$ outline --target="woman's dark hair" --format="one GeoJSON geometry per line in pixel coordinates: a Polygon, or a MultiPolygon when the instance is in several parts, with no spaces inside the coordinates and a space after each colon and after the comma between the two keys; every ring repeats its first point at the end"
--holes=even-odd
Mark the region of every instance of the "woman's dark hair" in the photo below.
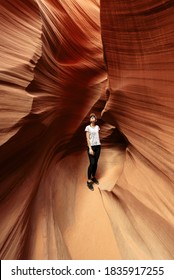
{"type": "Polygon", "coordinates": [[[95,114],[93,113],[91,113],[90,115],[90,119],[91,117],[95,117],[96,121],[97,119],[97,118],[95,114]]]}

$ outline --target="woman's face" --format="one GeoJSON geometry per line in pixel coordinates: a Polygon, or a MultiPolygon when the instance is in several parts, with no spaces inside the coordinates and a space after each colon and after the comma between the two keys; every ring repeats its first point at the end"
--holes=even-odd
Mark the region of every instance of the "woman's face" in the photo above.
{"type": "Polygon", "coordinates": [[[90,118],[90,122],[96,122],[96,120],[95,116],[91,116],[90,118]]]}

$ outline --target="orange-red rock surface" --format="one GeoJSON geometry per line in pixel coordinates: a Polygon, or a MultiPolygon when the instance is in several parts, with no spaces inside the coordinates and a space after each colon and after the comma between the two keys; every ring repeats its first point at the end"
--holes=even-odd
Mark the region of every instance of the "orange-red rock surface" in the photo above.
{"type": "Polygon", "coordinates": [[[0,30],[0,77],[1,81],[0,112],[0,243],[1,259],[174,259],[174,152],[173,145],[174,127],[173,123],[174,111],[174,45],[173,20],[174,6],[173,1],[151,0],[141,1],[87,0],[41,0],[14,0],[0,1],[0,9],[2,13],[2,20],[0,30]],[[99,188],[95,185],[95,191],[91,192],[86,186],[86,177],[88,162],[84,129],[90,112],[96,112],[101,130],[102,150],[98,168],[99,188]]]}

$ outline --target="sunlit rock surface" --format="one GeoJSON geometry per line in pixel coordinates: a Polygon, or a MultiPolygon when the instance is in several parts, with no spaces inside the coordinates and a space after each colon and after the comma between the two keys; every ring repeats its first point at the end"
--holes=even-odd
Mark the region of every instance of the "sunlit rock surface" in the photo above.
{"type": "Polygon", "coordinates": [[[173,70],[174,42],[173,1],[152,1],[70,0],[58,0],[16,1],[9,0],[0,2],[2,12],[0,66],[1,83],[0,116],[0,193],[1,197],[0,210],[0,235],[1,259],[174,259],[174,198],[173,179],[174,169],[173,128],[174,102],[173,98],[174,80],[173,70]],[[86,180],[88,161],[84,129],[90,112],[96,112],[101,131],[102,150],[97,174],[101,184],[92,193],[86,186],[86,180]]]}
{"type": "Polygon", "coordinates": [[[174,161],[173,137],[174,127],[173,123],[174,101],[173,89],[174,83],[173,69],[174,63],[174,35],[172,31],[174,24],[173,19],[174,5],[173,1],[128,1],[112,1],[101,1],[101,29],[109,78],[109,86],[110,94],[109,99],[103,111],[103,119],[113,125],[117,123],[129,142],[126,154],[123,171],[111,193],[103,192],[104,203],[112,225],[113,231],[123,258],[148,259],[169,259],[174,257],[174,191],[173,187],[174,161]]]}

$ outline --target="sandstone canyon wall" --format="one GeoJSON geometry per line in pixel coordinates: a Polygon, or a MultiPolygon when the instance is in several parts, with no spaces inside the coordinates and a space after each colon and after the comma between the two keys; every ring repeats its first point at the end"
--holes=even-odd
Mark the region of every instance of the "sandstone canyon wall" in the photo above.
{"type": "Polygon", "coordinates": [[[1,51],[0,141],[1,145],[0,150],[0,235],[1,259],[174,259],[174,156],[173,141],[174,129],[173,120],[174,100],[173,96],[174,84],[174,45],[173,20],[174,6],[173,1],[151,0],[144,1],[78,0],[32,0],[24,1],[0,0],[0,9],[2,14],[1,35],[1,51]],[[99,186],[92,193],[86,186],[86,173],[88,162],[84,130],[90,112],[96,112],[101,130],[102,150],[98,170],[99,186]]]}

